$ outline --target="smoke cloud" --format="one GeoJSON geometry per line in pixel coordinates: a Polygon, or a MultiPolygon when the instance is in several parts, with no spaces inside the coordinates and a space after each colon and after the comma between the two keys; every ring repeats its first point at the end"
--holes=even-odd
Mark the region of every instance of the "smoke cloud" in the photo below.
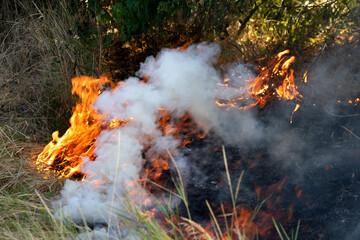
{"type": "MultiPolygon", "coordinates": [[[[330,199],[336,199],[344,192],[344,184],[350,182],[355,185],[353,191],[360,187],[360,174],[358,144],[346,129],[358,129],[359,123],[358,118],[347,118],[337,116],[354,114],[354,105],[344,105],[344,101],[358,97],[359,71],[353,64],[346,65],[338,63],[344,60],[329,61],[330,56],[323,56],[309,74],[309,84],[298,87],[303,97],[300,109],[294,114],[292,125],[289,121],[296,102],[277,102],[260,110],[253,108],[246,111],[235,109],[229,111],[216,105],[215,100],[243,94],[237,90],[247,85],[246,79],[256,77],[247,65],[235,63],[222,67],[221,71],[217,65],[220,49],[217,44],[195,44],[184,51],[179,49],[165,49],[155,57],[148,57],[139,70],[136,77],[132,77],[121,83],[114,89],[105,91],[99,96],[93,107],[106,116],[109,123],[115,119],[131,121],[121,128],[102,131],[95,141],[95,161],[84,158],[81,171],[87,175],[86,181],[77,182],[67,180],[61,194],[60,202],[62,207],[57,213],[81,221],[84,216],[87,222],[112,224],[108,220],[117,221],[114,212],[122,209],[122,202],[127,198],[139,205],[150,195],[138,181],[142,168],[146,161],[143,152],[149,137],[156,153],[165,155],[168,150],[173,154],[187,185],[189,198],[194,197],[199,202],[206,199],[219,203],[230,200],[221,151],[213,150],[224,145],[227,151],[230,170],[235,185],[242,170],[246,170],[241,186],[241,193],[238,202],[255,206],[261,200],[255,193],[255,188],[260,185],[265,187],[286,178],[284,189],[287,203],[292,202],[299,205],[294,212],[294,218],[310,223],[303,236],[316,232],[318,228],[326,229],[326,236],[341,239],[339,235],[345,232],[336,227],[331,231],[330,226],[341,226],[338,208],[340,200],[334,203],[330,199]],[[207,133],[206,139],[179,150],[179,140],[171,135],[164,135],[158,127],[159,113],[160,109],[165,109],[174,117],[181,117],[186,113],[190,114],[197,128],[207,133]],[[225,77],[235,83],[226,92],[220,91],[217,84],[222,82],[225,77]],[[294,188],[303,190],[305,197],[298,200],[294,188]],[[321,215],[325,220],[321,222],[312,219],[315,214],[321,215]],[[199,196],[198,192],[207,192],[207,196],[199,196]],[[145,83],[141,82],[142,78],[150,79],[145,83]],[[323,206],[332,210],[327,213],[323,206]],[[348,83],[342,82],[345,77],[348,83]]],[[[358,218],[350,228],[349,238],[359,234],[358,218]]],[[[347,203],[360,207],[355,198],[348,196],[347,203]]],[[[199,204],[189,209],[202,209],[199,204]]],[[[341,209],[350,209],[344,205],[341,209]]]]}
{"type": "MultiPolygon", "coordinates": [[[[142,155],[144,148],[144,140],[150,135],[156,152],[165,155],[167,150],[174,152],[180,169],[186,174],[186,158],[176,149],[180,142],[171,135],[163,136],[157,125],[159,110],[164,108],[175,117],[180,117],[186,113],[190,114],[196,124],[205,132],[213,132],[222,139],[238,143],[251,139],[251,143],[261,138],[261,129],[252,112],[228,112],[216,105],[215,99],[219,94],[214,90],[223,77],[214,66],[220,53],[220,47],[215,44],[200,44],[191,46],[185,51],[165,49],[155,57],[149,57],[142,63],[137,77],[131,77],[114,89],[103,92],[98,98],[93,107],[106,116],[106,120],[110,122],[114,119],[124,120],[131,119],[127,124],[119,129],[103,130],[96,140],[94,153],[97,157],[95,162],[84,158],[81,171],[87,175],[86,180],[78,182],[67,180],[61,194],[62,213],[66,217],[70,217],[76,220],[81,220],[83,216],[88,222],[108,222],[112,209],[121,209],[121,199],[128,198],[137,201],[139,205],[144,198],[148,197],[148,193],[138,182],[140,172],[145,161],[142,155]],[[139,79],[146,76],[151,80],[145,84],[139,79]],[[235,123],[237,127],[235,131],[232,127],[235,123]]],[[[238,66],[233,69],[238,74],[242,74],[242,68],[238,66]]],[[[238,79],[239,84],[244,84],[244,80],[238,79]]]]}

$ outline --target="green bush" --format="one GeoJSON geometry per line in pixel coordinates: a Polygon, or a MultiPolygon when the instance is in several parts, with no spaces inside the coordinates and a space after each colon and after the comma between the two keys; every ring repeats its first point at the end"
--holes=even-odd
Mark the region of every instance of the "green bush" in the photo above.
{"type": "Polygon", "coordinates": [[[330,0],[310,0],[306,1],[292,0],[239,0],[235,1],[231,0],[167,0],[163,1],[149,0],[117,0],[111,1],[89,0],[87,10],[96,20],[96,24],[83,23],[83,34],[84,40],[89,40],[91,46],[100,42],[105,49],[111,42],[120,37],[123,42],[133,39],[142,39],[151,31],[158,31],[156,37],[160,38],[168,34],[169,28],[181,25],[197,30],[197,34],[201,35],[200,40],[230,39],[235,42],[244,35],[247,26],[251,25],[253,31],[258,35],[263,35],[271,39],[270,43],[281,42],[284,47],[298,49],[311,46],[315,46],[314,42],[320,42],[316,39],[320,33],[322,38],[327,38],[331,31],[345,22],[356,25],[358,8],[355,0],[344,0],[340,1],[330,0]],[[238,26],[235,32],[229,34],[227,29],[232,26],[238,26]]]}

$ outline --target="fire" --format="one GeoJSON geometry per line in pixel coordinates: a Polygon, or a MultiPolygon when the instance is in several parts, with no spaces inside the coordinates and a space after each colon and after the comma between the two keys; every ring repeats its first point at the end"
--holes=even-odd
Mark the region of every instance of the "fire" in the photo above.
{"type": "MultiPolygon", "coordinates": [[[[205,137],[206,133],[198,126],[194,123],[191,117],[188,113],[179,118],[172,117],[170,113],[164,108],[158,108],[159,112],[158,121],[158,127],[164,136],[171,135],[175,138],[179,140],[179,144],[176,148],[182,149],[187,145],[191,143],[191,139],[201,139],[205,137]]],[[[141,180],[146,185],[148,190],[153,191],[153,185],[151,184],[154,182],[162,186],[168,188],[173,187],[169,184],[167,179],[170,168],[169,163],[169,154],[160,154],[156,153],[152,145],[152,140],[150,135],[144,142],[145,149],[143,153],[147,161],[143,168],[143,176],[141,180]],[[152,183],[148,184],[148,179],[152,183]]]]}
{"type": "MultiPolygon", "coordinates": [[[[245,81],[245,86],[238,87],[233,95],[238,95],[235,97],[226,97],[228,96],[227,92],[232,88],[236,88],[236,84],[231,82],[229,78],[224,79],[224,83],[217,84],[222,88],[219,91],[223,92],[223,97],[216,100],[217,105],[221,107],[227,107],[227,109],[233,108],[237,108],[241,110],[246,110],[255,106],[262,108],[273,99],[276,98],[280,100],[300,100],[302,96],[298,93],[294,80],[294,71],[290,67],[295,60],[294,56],[288,56],[290,50],[281,51],[266,67],[260,67],[260,72],[256,78],[250,78],[245,81]],[[250,103],[244,105],[244,102],[250,102],[250,103]]],[[[241,79],[241,76],[237,77],[241,79]]]]}
{"type": "MultiPolygon", "coordinates": [[[[129,121],[134,120],[131,118],[125,120],[113,119],[109,124],[104,121],[105,116],[98,113],[92,106],[103,89],[108,88],[114,88],[115,84],[104,76],[98,79],[83,76],[72,79],[73,88],[72,93],[78,95],[80,101],[73,110],[73,114],[70,120],[71,126],[61,138],[58,131],[54,132],[52,136],[52,140],[37,157],[36,164],[43,170],[53,172],[62,177],[68,178],[81,173],[82,157],[86,157],[91,160],[95,160],[94,152],[94,143],[96,138],[102,130],[116,128],[123,126],[129,121]]],[[[293,71],[290,66],[296,59],[292,56],[288,57],[289,49],[281,52],[265,67],[260,67],[260,72],[256,78],[250,78],[245,81],[246,85],[237,88],[233,80],[229,78],[225,78],[223,83],[218,83],[220,89],[214,90],[219,92],[222,96],[215,100],[216,104],[221,107],[234,108],[245,110],[255,106],[262,108],[274,98],[286,100],[300,100],[301,96],[297,90],[294,80],[293,71]],[[236,89],[234,93],[229,95],[227,92],[230,88],[236,89]]],[[[199,126],[193,126],[190,115],[186,114],[181,118],[174,121],[165,108],[159,108],[159,119],[158,123],[163,135],[171,135],[181,139],[179,149],[190,143],[193,137],[202,138],[207,134],[203,131],[199,130],[199,126]]],[[[154,179],[159,178],[162,171],[169,169],[167,157],[153,154],[150,158],[152,163],[151,171],[156,172],[154,179]]],[[[297,104],[292,114],[299,109],[300,105],[297,104]]],[[[146,79],[143,82],[144,85],[150,79],[146,79]]],[[[238,76],[239,80],[243,76],[238,76]]]]}
{"type": "Polygon", "coordinates": [[[343,101],[339,100],[336,101],[339,103],[348,103],[352,105],[357,106],[359,104],[360,100],[360,98],[357,98],[353,100],[352,99],[343,101]]]}
{"type": "Polygon", "coordinates": [[[306,72],[303,74],[303,79],[304,83],[307,83],[308,77],[308,71],[304,71],[306,72]]]}
{"type": "Polygon", "coordinates": [[[180,226],[182,234],[186,236],[185,239],[217,239],[221,240],[240,239],[255,239],[260,236],[269,236],[271,233],[272,225],[271,223],[272,215],[268,213],[259,211],[259,209],[251,209],[245,206],[238,206],[232,209],[232,206],[226,206],[226,204],[221,204],[221,208],[219,213],[215,215],[211,209],[213,220],[204,227],[191,220],[182,218],[180,220],[180,226]]]}
{"type": "MultiPolygon", "coordinates": [[[[115,89],[115,84],[105,76],[98,79],[83,76],[72,79],[73,88],[72,93],[78,95],[80,102],[73,108],[73,114],[70,120],[71,127],[60,138],[58,130],[52,134],[52,140],[37,157],[36,163],[40,169],[46,172],[51,172],[63,178],[77,177],[84,181],[86,176],[80,172],[84,157],[94,162],[97,157],[94,153],[96,139],[103,130],[120,128],[132,121],[137,121],[133,118],[123,119],[108,119],[108,116],[98,112],[93,105],[102,91],[106,89],[115,89]]],[[[261,67],[257,77],[242,81],[243,76],[237,76],[233,75],[229,78],[225,78],[222,83],[217,83],[218,89],[214,89],[218,94],[215,101],[218,106],[233,109],[246,110],[255,106],[262,108],[275,99],[300,101],[301,96],[294,81],[294,72],[290,67],[295,60],[294,56],[289,56],[289,50],[285,50],[277,55],[267,66],[261,67]],[[239,87],[234,79],[240,80],[245,84],[239,87]]],[[[146,160],[140,174],[140,179],[136,179],[151,193],[155,193],[161,186],[165,188],[174,187],[168,183],[170,178],[170,156],[166,153],[157,153],[153,137],[149,134],[141,139],[143,148],[141,157],[146,160]]],[[[206,127],[196,123],[188,112],[179,116],[163,107],[157,107],[157,115],[156,126],[162,136],[170,136],[178,141],[177,149],[182,149],[196,139],[202,139],[207,135],[206,127]]],[[[251,238],[260,233],[265,235],[270,228],[268,225],[264,226],[253,222],[253,211],[243,207],[237,207],[230,210],[222,210],[219,218],[223,218],[227,227],[229,215],[231,219],[230,235],[225,235],[220,239],[226,239],[246,237],[251,238]]],[[[270,222],[271,216],[261,212],[259,222],[270,222]]],[[[152,218],[156,217],[155,209],[141,213],[152,218]]],[[[213,237],[223,232],[206,230],[206,234],[213,237]]],[[[138,182],[126,181],[123,183],[130,189],[138,182]]],[[[107,179],[93,182],[95,186],[106,183],[107,179]]],[[[145,76],[142,81],[143,86],[152,80],[145,76]]],[[[276,191],[280,191],[286,180],[285,178],[277,187],[276,191]]],[[[143,201],[144,206],[150,205],[150,198],[143,201]]],[[[296,104],[293,114],[299,109],[300,105],[296,104]]],[[[302,192],[298,189],[297,196],[301,197],[302,192]]],[[[119,83],[116,87],[121,88],[123,84],[119,83]]],[[[259,197],[262,189],[257,189],[259,197]]],[[[193,230],[192,226],[189,231],[193,230]]]]}
{"type": "Polygon", "coordinates": [[[126,121],[114,120],[110,126],[105,126],[103,122],[103,117],[95,110],[90,106],[94,103],[101,91],[107,87],[114,87],[114,83],[105,77],[101,77],[98,79],[82,76],[73,79],[72,84],[73,88],[72,93],[78,95],[80,102],[74,107],[72,116],[70,119],[71,126],[62,137],[59,137],[59,132],[57,131],[52,134],[52,140],[37,157],[36,164],[43,170],[53,172],[58,175],[67,178],[71,177],[78,173],[80,173],[82,161],[81,157],[87,157],[91,160],[95,159],[94,152],[94,142],[96,138],[103,129],[107,127],[111,128],[118,127],[126,123],[126,121]]]}
{"type": "Polygon", "coordinates": [[[293,116],[296,111],[300,108],[300,104],[296,104],[296,105],[293,111],[292,110],[292,114],[290,118],[290,123],[292,123],[293,116]]]}
{"type": "MultiPolygon", "coordinates": [[[[67,178],[79,175],[83,181],[84,177],[81,171],[82,158],[86,157],[91,160],[95,160],[94,151],[94,145],[96,138],[102,130],[109,129],[118,128],[135,119],[132,118],[125,120],[113,119],[110,123],[106,123],[105,116],[97,112],[92,106],[104,87],[114,88],[115,84],[105,77],[98,79],[83,76],[72,79],[73,88],[72,93],[79,96],[80,101],[73,110],[73,114],[70,120],[71,126],[62,137],[59,137],[59,132],[55,131],[52,135],[52,140],[37,157],[36,163],[41,170],[55,173],[56,175],[67,178]]],[[[200,130],[198,126],[194,125],[189,114],[186,114],[178,119],[173,119],[165,108],[159,108],[159,114],[158,127],[164,136],[168,135],[172,135],[180,140],[179,148],[183,147],[191,142],[190,138],[202,138],[207,134],[200,130]]],[[[143,170],[145,176],[153,181],[157,180],[169,169],[168,155],[161,155],[154,152],[151,145],[151,135],[144,142],[144,155],[148,161],[143,170]]]]}

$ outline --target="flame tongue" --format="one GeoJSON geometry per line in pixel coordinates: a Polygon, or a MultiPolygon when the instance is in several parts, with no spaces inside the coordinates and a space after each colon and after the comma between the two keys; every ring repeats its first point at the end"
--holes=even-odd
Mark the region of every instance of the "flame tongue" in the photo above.
{"type": "MultiPolygon", "coordinates": [[[[297,87],[294,81],[293,70],[288,67],[295,61],[295,56],[287,56],[290,50],[286,50],[281,52],[264,67],[260,67],[260,72],[255,79],[250,76],[248,80],[244,80],[240,87],[236,86],[237,79],[233,72],[232,77],[235,80],[233,84],[229,85],[230,78],[224,78],[224,84],[218,84],[221,88],[219,91],[223,93],[223,98],[218,98],[216,102],[219,107],[227,107],[227,109],[233,108],[237,108],[241,110],[246,110],[255,106],[262,108],[273,99],[288,100],[298,100],[302,97],[297,90],[297,87]],[[232,93],[229,94],[231,89],[232,93]],[[238,95],[235,97],[231,96],[238,95]]],[[[241,79],[242,77],[240,74],[237,78],[241,79]]]]}
{"type": "MultiPolygon", "coordinates": [[[[91,160],[95,160],[94,151],[94,143],[96,138],[102,130],[117,128],[123,126],[134,118],[130,117],[125,120],[118,120],[119,116],[108,116],[114,114],[106,107],[101,110],[106,112],[107,116],[99,114],[97,110],[92,107],[104,87],[114,88],[114,83],[105,77],[98,79],[83,76],[72,79],[73,86],[72,93],[79,96],[80,101],[73,110],[73,114],[70,120],[71,126],[62,137],[58,136],[58,132],[53,133],[53,139],[45,148],[42,153],[38,155],[36,163],[44,170],[51,171],[61,176],[68,178],[81,172],[82,157],[86,157],[91,160]]],[[[220,95],[222,97],[215,97],[216,104],[221,107],[234,108],[245,110],[255,106],[263,107],[270,101],[275,98],[287,100],[299,100],[301,97],[294,82],[293,70],[289,68],[295,57],[288,55],[290,50],[285,50],[277,55],[266,67],[262,67],[258,76],[254,78],[249,75],[247,80],[242,79],[244,75],[235,76],[234,72],[230,78],[225,78],[223,83],[217,83],[216,95],[220,95]]],[[[171,119],[166,108],[162,107],[157,103],[157,111],[162,113],[162,117],[158,119],[159,129],[164,136],[171,134],[174,137],[181,136],[179,147],[183,147],[195,136],[201,138],[205,136],[196,124],[191,124],[191,115],[197,115],[205,109],[198,108],[196,111],[189,112],[184,115],[175,122],[170,123],[171,119]]],[[[155,85],[149,79],[147,74],[151,75],[153,73],[148,73],[144,75],[148,81],[142,83],[141,87],[148,85],[155,85]]],[[[129,102],[122,102],[123,108],[121,109],[126,109],[129,102]]],[[[117,89],[121,88],[123,84],[119,84],[117,89]]],[[[174,81],[181,81],[175,77],[174,81]]],[[[188,98],[193,98],[189,94],[188,98]]]]}
{"type": "MultiPolygon", "coordinates": [[[[36,163],[43,169],[66,178],[80,175],[84,181],[78,182],[67,181],[62,192],[62,204],[66,216],[80,216],[79,208],[84,209],[85,217],[100,218],[106,219],[109,208],[114,205],[113,198],[130,197],[144,206],[150,206],[148,192],[156,194],[157,189],[149,182],[168,187],[164,182],[168,181],[170,169],[168,151],[181,160],[180,168],[184,169],[186,159],[178,153],[194,139],[202,139],[210,129],[216,133],[228,130],[227,126],[230,115],[245,138],[250,134],[253,140],[258,136],[252,133],[247,135],[249,129],[255,129],[256,124],[251,113],[245,112],[221,116],[225,111],[217,106],[224,106],[228,108],[245,110],[254,106],[264,107],[272,99],[300,100],[300,96],[294,83],[293,71],[289,67],[295,58],[287,56],[288,51],[281,52],[269,66],[261,69],[259,76],[246,78],[244,74],[227,78],[222,82],[216,70],[212,65],[219,52],[218,46],[196,45],[180,51],[170,50],[162,52],[157,59],[149,58],[142,66],[138,74],[147,79],[130,78],[123,84],[114,85],[110,80],[104,77],[98,79],[83,77],[73,79],[73,94],[77,94],[81,101],[73,110],[73,115],[70,120],[71,126],[61,138],[58,132],[53,133],[53,139],[38,156],[36,163]],[[112,90],[101,92],[107,84],[112,90]]],[[[238,131],[231,133],[234,139],[238,139],[238,131]]],[[[117,202],[115,207],[122,208],[117,202]]],[[[245,225],[241,221],[236,225],[245,225]]],[[[245,212],[239,208],[238,212],[245,212]]]]}
{"type": "Polygon", "coordinates": [[[103,117],[96,112],[91,106],[96,100],[103,87],[108,86],[113,87],[114,85],[110,80],[104,77],[97,79],[83,76],[72,79],[73,88],[71,93],[79,95],[80,101],[73,110],[73,114],[70,120],[71,126],[62,137],[59,137],[59,132],[54,132],[52,136],[53,140],[46,146],[42,152],[38,155],[36,163],[44,170],[52,171],[61,176],[68,178],[80,172],[82,162],[81,157],[87,157],[90,159],[94,160],[94,140],[102,130],[103,117]]]}

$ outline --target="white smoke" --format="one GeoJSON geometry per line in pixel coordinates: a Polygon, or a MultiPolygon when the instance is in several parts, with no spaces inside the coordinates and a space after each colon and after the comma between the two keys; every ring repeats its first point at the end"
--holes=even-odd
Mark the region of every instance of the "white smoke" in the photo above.
{"type": "MultiPolygon", "coordinates": [[[[131,77],[121,84],[114,90],[105,91],[100,95],[94,105],[99,112],[106,114],[109,123],[114,119],[124,120],[133,119],[120,129],[103,130],[96,140],[94,153],[97,157],[95,161],[84,160],[81,171],[87,175],[86,181],[77,182],[67,180],[61,194],[61,209],[58,213],[77,220],[84,218],[89,222],[108,222],[111,211],[122,209],[121,200],[127,197],[140,202],[148,193],[138,182],[140,172],[144,163],[142,153],[146,136],[151,136],[156,151],[161,154],[165,154],[168,149],[176,154],[176,148],[179,144],[178,140],[170,135],[164,136],[158,128],[157,121],[160,108],[165,108],[174,116],[181,117],[185,112],[189,113],[198,125],[204,127],[203,131],[214,131],[224,139],[236,143],[250,139],[255,140],[261,137],[261,128],[252,116],[250,111],[245,113],[240,111],[228,112],[216,105],[215,99],[219,93],[215,92],[216,84],[222,81],[222,77],[214,67],[220,52],[219,46],[215,44],[200,44],[191,46],[185,51],[167,49],[160,52],[156,58],[150,57],[142,64],[138,73],[139,77],[147,76],[150,80],[145,84],[136,77],[131,77]],[[236,132],[228,127],[237,125],[236,132]]],[[[180,169],[186,170],[186,161],[179,156],[180,169]]],[[[233,70],[239,75],[243,69],[236,66],[233,70]]],[[[244,81],[238,77],[236,81],[244,81]]]]}

